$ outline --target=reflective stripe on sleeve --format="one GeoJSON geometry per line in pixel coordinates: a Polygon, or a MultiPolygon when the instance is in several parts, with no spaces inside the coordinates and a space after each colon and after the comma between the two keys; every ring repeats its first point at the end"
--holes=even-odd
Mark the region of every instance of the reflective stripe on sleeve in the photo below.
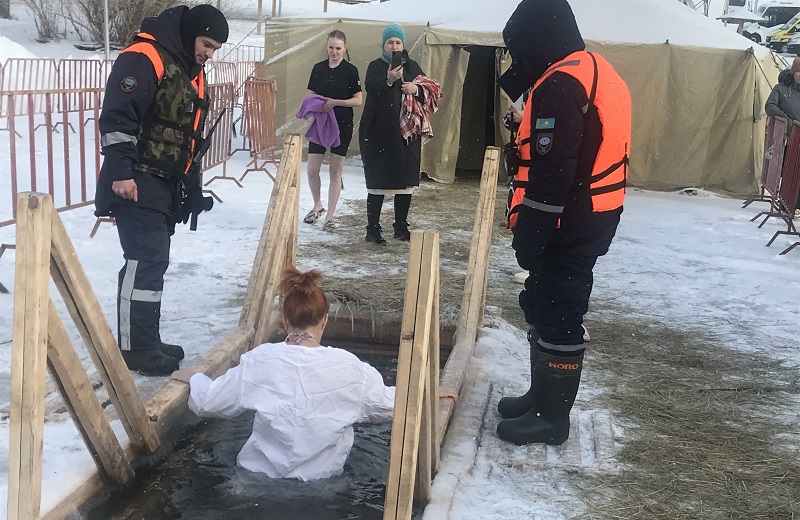
{"type": "Polygon", "coordinates": [[[559,214],[563,213],[564,206],[559,206],[551,205],[534,201],[526,197],[522,198],[522,204],[531,208],[550,213],[555,213],[559,214]]]}
{"type": "Polygon", "coordinates": [[[101,136],[101,147],[104,148],[116,144],[127,142],[129,142],[136,146],[138,142],[137,138],[135,136],[121,132],[109,132],[101,136]]]}

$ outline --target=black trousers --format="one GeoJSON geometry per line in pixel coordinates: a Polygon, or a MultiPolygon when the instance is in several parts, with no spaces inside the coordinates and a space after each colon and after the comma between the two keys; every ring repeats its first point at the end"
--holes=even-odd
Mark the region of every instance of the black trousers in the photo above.
{"type": "Polygon", "coordinates": [[[174,232],[175,224],[172,218],[158,211],[129,205],[118,205],[113,208],[120,241],[124,254],[125,264],[119,272],[117,305],[118,317],[118,343],[122,350],[146,350],[158,347],[161,340],[159,332],[161,300],[165,273],[169,264],[170,237],[174,232]]]}
{"type": "Polygon", "coordinates": [[[583,317],[587,311],[593,283],[593,268],[597,259],[597,255],[563,255],[546,253],[539,256],[525,258],[520,262],[530,273],[519,296],[519,304],[524,313],[526,321],[540,336],[539,344],[547,349],[562,352],[573,352],[583,348],[583,317]]]}

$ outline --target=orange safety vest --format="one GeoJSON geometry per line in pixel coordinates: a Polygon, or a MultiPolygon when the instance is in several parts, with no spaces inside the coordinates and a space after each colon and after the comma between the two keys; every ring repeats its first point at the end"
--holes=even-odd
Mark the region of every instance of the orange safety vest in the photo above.
{"type": "MultiPolygon", "coordinates": [[[[136,37],[143,41],[138,41],[120,52],[137,52],[143,54],[148,57],[154,68],[159,84],[164,79],[165,73],[165,67],[164,60],[156,47],[158,43],[156,39],[151,35],[146,33],[138,33],[136,37]]],[[[201,69],[197,76],[189,81],[196,92],[198,100],[205,100],[205,82],[204,69],[201,69]]],[[[207,106],[207,101],[206,104],[196,102],[195,106],[192,130],[196,133],[204,121],[203,112],[204,106],[207,106]]],[[[190,139],[188,157],[183,172],[186,173],[189,169],[192,163],[195,147],[195,139],[190,139]]]]}
{"type": "MultiPolygon", "coordinates": [[[[522,204],[534,207],[545,206],[525,198],[525,187],[528,183],[531,157],[531,122],[537,118],[532,112],[532,100],[536,89],[555,72],[563,72],[576,78],[583,86],[589,101],[582,111],[587,114],[591,106],[595,107],[602,126],[602,139],[588,180],[593,212],[611,211],[620,208],[623,204],[626,184],[631,130],[631,98],[627,86],[607,61],[600,56],[584,51],[577,51],[550,66],[535,84],[527,101],[517,136],[517,142],[520,166],[513,180],[508,215],[509,227],[513,229],[516,223],[518,209],[522,204]]],[[[560,213],[559,208],[553,207],[551,211],[560,213]]],[[[578,158],[580,163],[585,158],[578,158]]]]}

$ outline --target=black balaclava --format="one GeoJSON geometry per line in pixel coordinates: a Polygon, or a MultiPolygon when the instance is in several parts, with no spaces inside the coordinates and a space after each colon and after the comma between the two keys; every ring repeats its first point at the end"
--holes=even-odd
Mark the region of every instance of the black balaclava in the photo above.
{"type": "Polygon", "coordinates": [[[584,50],[585,46],[570,6],[566,0],[523,0],[510,17],[503,31],[503,38],[512,58],[512,66],[500,77],[499,84],[512,100],[516,100],[540,78],[550,65],[579,50],[584,50]]]}
{"type": "Polygon", "coordinates": [[[207,36],[215,40],[220,43],[225,43],[229,35],[229,29],[227,21],[223,13],[211,5],[203,4],[194,7],[185,12],[181,19],[181,24],[180,29],[183,46],[190,56],[194,56],[194,43],[197,36],[207,36]]]}

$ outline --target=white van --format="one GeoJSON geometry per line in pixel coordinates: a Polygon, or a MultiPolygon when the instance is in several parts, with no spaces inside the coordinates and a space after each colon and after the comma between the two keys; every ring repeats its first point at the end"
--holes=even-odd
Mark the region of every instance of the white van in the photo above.
{"type": "Polygon", "coordinates": [[[765,21],[756,23],[745,24],[743,34],[746,37],[757,43],[765,44],[768,36],[794,17],[800,10],[800,0],[767,0],[759,3],[755,14],[759,15],[766,19],[765,21]]]}

